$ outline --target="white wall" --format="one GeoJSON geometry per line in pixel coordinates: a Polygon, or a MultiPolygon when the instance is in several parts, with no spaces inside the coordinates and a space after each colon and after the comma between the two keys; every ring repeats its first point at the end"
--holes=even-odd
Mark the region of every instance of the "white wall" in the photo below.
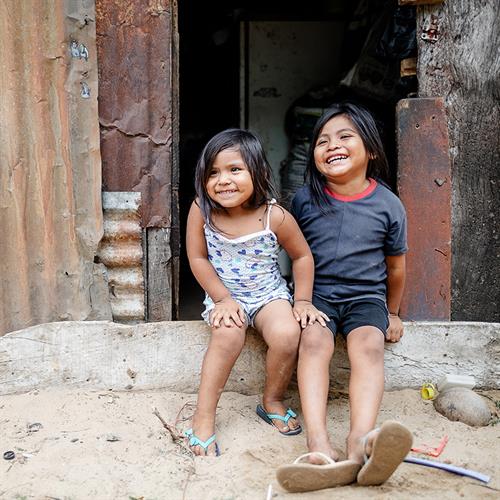
{"type": "Polygon", "coordinates": [[[241,87],[242,117],[241,126],[245,126],[244,118],[245,114],[244,103],[248,101],[248,127],[259,135],[264,143],[265,149],[279,187],[279,174],[280,162],[286,157],[288,150],[288,141],[284,127],[285,113],[292,103],[313,87],[330,83],[338,79],[339,50],[344,31],[343,24],[339,22],[274,22],[250,21],[249,25],[248,48],[248,95],[245,101],[245,41],[242,35],[242,70],[241,87]]]}

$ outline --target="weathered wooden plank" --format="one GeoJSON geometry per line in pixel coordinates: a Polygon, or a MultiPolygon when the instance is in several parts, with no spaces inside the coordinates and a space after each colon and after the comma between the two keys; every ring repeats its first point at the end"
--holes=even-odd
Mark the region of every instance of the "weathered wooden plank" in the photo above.
{"type": "Polygon", "coordinates": [[[496,0],[454,0],[435,7],[421,7],[417,9],[418,70],[419,96],[443,96],[448,120],[452,164],[452,254],[452,320],[500,321],[500,217],[499,167],[500,163],[500,108],[498,98],[498,76],[500,72],[500,2],[496,0]],[[437,35],[432,41],[418,35],[431,25],[435,26],[437,35]]]}
{"type": "Polygon", "coordinates": [[[401,314],[404,319],[413,320],[450,320],[451,305],[451,174],[446,116],[442,99],[406,99],[399,102],[397,108],[398,159],[398,186],[401,199],[406,208],[408,219],[408,240],[409,250],[407,258],[407,284],[401,306],[401,314]]]}
{"type": "MultiPolygon", "coordinates": [[[[0,338],[0,395],[66,385],[109,390],[140,389],[158,389],[194,393],[198,390],[200,368],[210,337],[210,327],[201,321],[147,323],[128,325],[100,322],[65,322],[47,324],[12,333],[0,338]]],[[[497,358],[500,347],[500,323],[412,322],[405,324],[405,341],[385,347],[386,389],[417,388],[426,380],[438,380],[445,373],[465,373],[475,377],[478,388],[500,388],[500,368],[497,358]],[[429,349],[429,338],[433,340],[429,349]]],[[[244,348],[231,373],[225,390],[248,394],[259,394],[264,385],[266,347],[261,336],[250,330],[244,348]]],[[[348,387],[349,365],[344,343],[340,341],[331,366],[331,383],[333,390],[348,387]]]]}
{"type": "Polygon", "coordinates": [[[147,320],[150,321],[172,320],[172,273],[171,232],[169,228],[147,228],[147,267],[148,282],[147,305],[147,320]]]}
{"type": "Polygon", "coordinates": [[[179,203],[180,169],[179,152],[180,134],[179,65],[179,56],[178,9],[177,0],[173,0],[171,5],[172,13],[172,25],[171,29],[172,37],[172,51],[171,55],[172,69],[172,170],[171,224],[172,238],[171,237],[172,263],[172,319],[178,319],[179,303],[179,296],[180,254],[181,245],[179,203]]]}

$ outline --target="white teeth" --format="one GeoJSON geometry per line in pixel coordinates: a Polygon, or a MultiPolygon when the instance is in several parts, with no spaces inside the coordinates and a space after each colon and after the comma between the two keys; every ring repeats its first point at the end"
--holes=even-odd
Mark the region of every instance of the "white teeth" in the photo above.
{"type": "Polygon", "coordinates": [[[327,160],[327,164],[330,164],[336,161],[347,159],[347,156],[335,156],[337,157],[333,157],[327,160]]]}

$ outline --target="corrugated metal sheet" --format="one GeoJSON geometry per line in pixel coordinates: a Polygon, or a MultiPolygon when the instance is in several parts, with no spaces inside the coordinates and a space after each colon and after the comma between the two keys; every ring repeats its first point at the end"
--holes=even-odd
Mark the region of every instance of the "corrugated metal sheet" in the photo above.
{"type": "Polygon", "coordinates": [[[142,229],[140,223],[140,216],[141,194],[134,192],[103,192],[104,234],[98,253],[99,261],[105,265],[107,269],[113,319],[120,322],[135,322],[144,321],[145,317],[144,284],[143,267],[142,229]]]}
{"type": "Polygon", "coordinates": [[[171,222],[172,112],[172,67],[171,63],[172,13],[172,0],[132,0],[125,2],[118,0],[96,0],[97,41],[99,65],[99,116],[101,127],[101,149],[103,169],[103,191],[140,191],[142,195],[142,223],[144,227],[170,227],[171,222]]]}
{"type": "Polygon", "coordinates": [[[97,105],[97,64],[95,42],[94,1],[30,1],[4,0],[0,4],[0,205],[0,334],[39,323],[59,320],[110,319],[109,299],[102,266],[94,264],[94,256],[102,234],[101,175],[97,105]]]}

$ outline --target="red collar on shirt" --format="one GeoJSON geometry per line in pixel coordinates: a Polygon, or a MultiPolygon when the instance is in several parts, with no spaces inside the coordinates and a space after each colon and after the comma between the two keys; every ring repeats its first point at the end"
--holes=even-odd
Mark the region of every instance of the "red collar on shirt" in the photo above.
{"type": "Polygon", "coordinates": [[[369,186],[364,190],[360,193],[350,196],[341,195],[333,192],[326,185],[324,188],[325,193],[337,200],[346,202],[355,201],[363,198],[367,196],[373,192],[377,185],[377,182],[373,178],[369,178],[369,186]]]}

